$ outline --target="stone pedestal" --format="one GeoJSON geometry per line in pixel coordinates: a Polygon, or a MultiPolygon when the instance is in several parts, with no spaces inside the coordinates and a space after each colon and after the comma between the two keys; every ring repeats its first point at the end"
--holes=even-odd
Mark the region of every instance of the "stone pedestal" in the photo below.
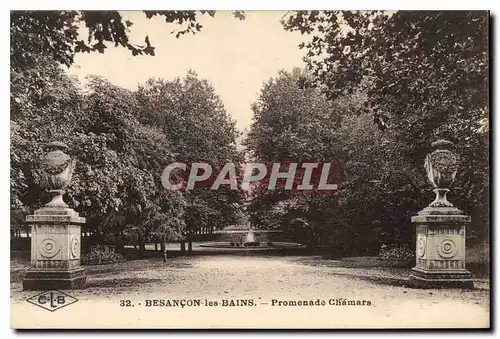
{"type": "Polygon", "coordinates": [[[416,216],[412,217],[412,221],[416,226],[416,265],[412,270],[410,277],[410,282],[413,287],[424,288],[473,288],[472,274],[465,267],[465,242],[466,226],[471,220],[470,216],[463,215],[459,210],[453,207],[427,207],[416,216]]]}
{"type": "Polygon", "coordinates": [[[27,223],[31,225],[31,267],[27,272],[23,281],[23,290],[29,290],[76,289],[85,287],[86,279],[85,270],[81,265],[80,259],[81,247],[81,225],[85,223],[85,219],[72,209],[62,207],[45,207],[38,210],[26,218],[27,223]]]}
{"type": "Polygon", "coordinates": [[[466,215],[447,200],[447,194],[456,177],[458,166],[458,156],[452,151],[453,143],[446,140],[439,140],[431,144],[432,152],[427,155],[424,165],[429,181],[433,187],[436,195],[435,200],[410,220],[416,225],[416,265],[412,270],[410,277],[410,283],[413,287],[428,288],[456,287],[461,288],[473,288],[472,274],[465,269],[465,241],[466,225],[471,222],[471,217],[466,215]]]}

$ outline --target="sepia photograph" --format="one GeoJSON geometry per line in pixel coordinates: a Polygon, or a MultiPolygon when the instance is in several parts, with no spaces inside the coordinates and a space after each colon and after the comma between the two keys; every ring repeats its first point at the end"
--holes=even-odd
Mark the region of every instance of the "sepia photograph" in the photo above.
{"type": "Polygon", "coordinates": [[[10,10],[10,327],[18,329],[491,329],[490,126],[490,13],[486,10],[350,10],[10,10]]]}

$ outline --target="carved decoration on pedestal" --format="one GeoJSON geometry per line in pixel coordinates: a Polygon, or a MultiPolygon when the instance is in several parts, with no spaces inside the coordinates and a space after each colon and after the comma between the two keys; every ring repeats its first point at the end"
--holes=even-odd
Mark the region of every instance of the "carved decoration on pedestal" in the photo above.
{"type": "Polygon", "coordinates": [[[420,234],[418,235],[417,244],[417,254],[420,258],[424,256],[426,247],[426,240],[424,235],[420,234]]]}
{"type": "Polygon", "coordinates": [[[453,240],[449,239],[444,239],[440,241],[439,241],[437,245],[436,244],[437,253],[438,253],[440,257],[447,259],[453,258],[457,253],[459,249],[457,245],[453,240]]]}
{"type": "Polygon", "coordinates": [[[61,247],[55,239],[50,237],[47,237],[40,242],[38,246],[39,251],[41,255],[45,258],[49,258],[49,259],[54,257],[60,252],[61,248],[61,247]]]}
{"type": "Polygon", "coordinates": [[[75,236],[72,237],[70,248],[72,257],[75,258],[79,257],[80,248],[78,238],[75,236]]]}

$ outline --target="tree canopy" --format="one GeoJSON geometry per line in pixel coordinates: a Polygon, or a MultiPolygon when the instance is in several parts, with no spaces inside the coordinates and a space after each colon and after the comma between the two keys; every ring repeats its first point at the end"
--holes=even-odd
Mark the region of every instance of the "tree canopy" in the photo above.
{"type": "Polygon", "coordinates": [[[123,89],[99,77],[90,76],[85,92],[81,90],[77,81],[71,78],[52,59],[43,59],[43,63],[23,72],[12,71],[11,104],[11,208],[15,220],[20,223],[22,216],[45,203],[47,199],[39,166],[39,159],[45,152],[44,145],[55,140],[63,141],[68,144],[71,154],[77,158],[77,167],[66,198],[70,205],[87,217],[87,230],[92,230],[103,240],[123,239],[125,234],[134,236],[141,245],[159,235],[167,235],[170,240],[183,239],[187,232],[196,232],[202,227],[223,227],[234,221],[240,210],[240,195],[221,192],[186,192],[165,190],[162,185],[160,176],[165,166],[176,161],[199,161],[203,159],[215,163],[228,161],[241,162],[241,154],[236,148],[237,132],[233,121],[225,110],[221,101],[210,84],[191,72],[183,79],[166,80],[152,79],[136,90],[123,89]]]}
{"type": "MultiPolygon", "coordinates": [[[[299,241],[308,241],[311,246],[322,244],[333,244],[333,248],[351,253],[362,248],[375,254],[383,243],[412,244],[413,229],[410,220],[413,215],[431,202],[434,197],[422,166],[426,153],[410,154],[405,152],[415,148],[409,135],[392,127],[382,131],[373,122],[373,113],[365,105],[370,99],[363,87],[330,101],[318,88],[303,85],[315,79],[309,72],[296,69],[292,73],[283,71],[263,85],[259,100],[253,105],[254,120],[245,143],[253,161],[278,162],[287,159],[338,163],[341,174],[341,178],[337,194],[328,196],[315,194],[303,195],[255,189],[250,210],[253,223],[259,227],[281,229],[299,241]]],[[[456,150],[462,160],[457,180],[452,191],[451,201],[472,216],[474,221],[469,229],[470,234],[481,235],[488,234],[487,205],[488,182],[484,178],[488,172],[486,135],[477,132],[469,143],[458,144],[456,150]],[[475,146],[478,153],[471,156],[469,147],[475,146]]],[[[457,125],[468,123],[459,116],[457,125]]]]}
{"type": "Polygon", "coordinates": [[[427,141],[439,137],[461,142],[459,129],[470,128],[475,131],[487,128],[488,100],[488,20],[486,12],[455,11],[438,12],[414,11],[383,12],[375,11],[313,11],[293,13],[283,23],[286,30],[298,30],[313,37],[299,47],[308,49],[306,61],[314,76],[314,83],[320,87],[330,100],[361,88],[365,89],[368,98],[367,103],[377,123],[383,128],[389,126],[401,132],[403,138],[411,138],[418,150],[428,150],[427,141]],[[469,121],[469,126],[459,125],[462,120],[469,121]]]}
{"type": "Polygon", "coordinates": [[[404,169],[420,167],[432,141],[439,139],[448,139],[455,143],[461,161],[454,191],[457,204],[467,212],[472,213],[479,224],[487,227],[488,182],[488,117],[489,113],[488,100],[489,69],[488,60],[488,14],[484,11],[401,11],[394,12],[375,11],[300,11],[290,13],[283,21],[284,28],[291,31],[301,31],[304,35],[304,42],[299,46],[307,50],[306,63],[314,78],[307,84],[318,87],[331,100],[359,91],[366,94],[365,111],[372,115],[377,125],[383,130],[389,129],[389,133],[397,144],[398,155],[404,159],[407,164],[404,169]]]}

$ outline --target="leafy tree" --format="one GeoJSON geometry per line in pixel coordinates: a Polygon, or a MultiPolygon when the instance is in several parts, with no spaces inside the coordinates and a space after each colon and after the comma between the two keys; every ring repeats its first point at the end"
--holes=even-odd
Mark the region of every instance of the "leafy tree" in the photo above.
{"type": "MultiPolygon", "coordinates": [[[[125,230],[135,230],[140,248],[144,251],[144,244],[152,238],[160,230],[179,237],[184,227],[182,219],[184,199],[181,195],[163,189],[160,178],[163,168],[174,159],[168,137],[157,127],[144,125],[139,122],[140,108],[133,91],[122,89],[99,78],[92,78],[89,86],[90,92],[87,96],[87,119],[80,120],[83,128],[91,138],[96,136],[104,141],[104,145],[95,147],[86,140],[76,148],[83,151],[78,155],[87,163],[84,180],[80,181],[84,192],[93,193],[84,200],[90,206],[87,215],[97,211],[93,204],[101,207],[96,224],[107,234],[122,235],[125,230]],[[105,178],[113,182],[104,186],[94,192],[89,189],[89,183],[99,178],[105,178]],[[106,223],[105,220],[114,221],[116,215],[124,217],[124,222],[106,223]],[[165,229],[165,224],[168,221],[177,220],[175,225],[171,224],[172,230],[165,229]],[[115,195],[108,198],[109,193],[115,195]],[[103,153],[106,149],[110,153],[103,153]]],[[[175,236],[170,240],[176,240],[175,236]]]]}
{"type": "Polygon", "coordinates": [[[374,124],[371,113],[348,115],[343,118],[342,126],[338,131],[341,142],[339,146],[343,151],[342,165],[344,176],[338,196],[339,200],[337,218],[349,231],[349,238],[345,240],[345,245],[360,248],[366,248],[376,251],[382,243],[392,243],[407,244],[411,243],[414,229],[410,222],[410,216],[416,212],[431,201],[423,168],[411,166],[400,156],[401,150],[401,144],[395,140],[390,131],[381,132],[374,124]]]}
{"type": "MultiPolygon", "coordinates": [[[[143,251],[145,242],[158,238],[176,240],[197,232],[202,228],[222,227],[235,221],[240,212],[241,193],[229,190],[218,192],[203,190],[192,192],[175,192],[165,190],[161,185],[160,175],[167,164],[176,161],[190,162],[203,161],[219,166],[231,161],[237,164],[242,163],[242,154],[236,150],[237,130],[214,90],[208,83],[191,73],[183,80],[166,81],[152,80],[136,91],[125,90],[97,77],[92,77],[85,92],[81,91],[78,83],[63,72],[59,64],[71,65],[75,53],[98,51],[102,53],[108,43],[128,48],[134,54],[154,54],[154,48],[146,37],[146,46],[131,45],[128,39],[128,29],[133,23],[123,20],[118,12],[63,11],[29,12],[11,12],[11,136],[12,140],[11,205],[13,220],[21,224],[24,215],[45,201],[42,176],[38,168],[38,160],[43,153],[44,144],[54,140],[63,140],[77,153],[78,163],[66,200],[88,218],[88,228],[93,231],[96,241],[113,241],[123,244],[126,236],[132,236],[143,251]],[[77,29],[84,23],[89,31],[88,42],[79,39],[77,29]]],[[[195,21],[200,14],[216,15],[211,11],[145,11],[147,18],[160,15],[168,22],[181,24],[177,36],[197,32],[203,27],[195,21]]],[[[243,12],[234,12],[236,17],[243,19],[243,12]]]]}
{"type": "MultiPolygon", "coordinates": [[[[141,108],[141,120],[144,124],[157,126],[168,136],[172,143],[172,150],[176,156],[176,160],[188,164],[195,162],[207,162],[215,168],[221,169],[226,163],[233,162],[237,166],[243,162],[243,155],[236,149],[236,140],[239,134],[235,127],[235,123],[226,112],[222,102],[215,92],[213,87],[205,80],[200,80],[194,72],[190,72],[184,79],[176,79],[172,81],[167,81],[160,79],[150,79],[145,85],[140,87],[137,93],[137,97],[141,108]]],[[[187,210],[185,217],[187,239],[191,241],[191,236],[203,229],[221,228],[236,222],[241,208],[242,192],[222,188],[217,191],[211,190],[207,187],[202,187],[184,193],[187,200],[187,210]]]]}
{"type": "Polygon", "coordinates": [[[116,87],[99,78],[94,78],[90,81],[89,92],[85,95],[78,90],[77,84],[54,63],[47,60],[47,64],[41,64],[27,72],[12,74],[14,85],[11,89],[12,116],[11,121],[11,209],[20,221],[25,214],[37,208],[47,200],[39,167],[39,159],[44,153],[44,145],[53,140],[64,140],[78,160],[73,180],[68,189],[66,200],[88,218],[87,229],[93,230],[100,237],[121,237],[126,230],[136,229],[142,244],[158,231],[167,232],[175,239],[175,234],[180,235],[184,226],[182,219],[183,207],[183,197],[178,194],[164,190],[161,186],[159,177],[165,165],[173,159],[167,137],[157,128],[140,124],[137,118],[138,109],[133,92],[116,87]],[[41,81],[41,86],[32,86],[33,81],[41,81]]]}
{"type": "MultiPolygon", "coordinates": [[[[264,86],[257,102],[252,106],[254,113],[254,121],[244,143],[253,161],[266,163],[275,162],[329,162],[336,163],[340,158],[339,140],[336,132],[340,126],[341,117],[344,112],[342,105],[328,102],[324,96],[316,89],[301,86],[310,76],[298,68],[292,72],[280,71],[277,77],[269,80],[264,86]]],[[[336,197],[301,196],[297,197],[294,193],[278,189],[273,191],[267,190],[267,185],[254,188],[251,208],[253,223],[267,228],[272,225],[281,228],[295,237],[299,234],[307,235],[308,240],[302,239],[312,246],[324,239],[324,234],[331,225],[326,217],[329,210],[328,205],[336,203],[336,197]],[[295,225],[307,227],[305,233],[294,230],[295,225]],[[298,220],[306,220],[299,224],[298,220]]]]}
{"type": "Polygon", "coordinates": [[[486,12],[455,11],[442,12],[400,11],[395,13],[351,11],[296,12],[283,22],[286,29],[296,30],[313,35],[312,40],[300,46],[308,49],[307,63],[330,99],[334,99],[340,95],[351,92],[363,84],[367,89],[368,103],[374,110],[378,123],[383,124],[393,121],[389,117],[407,114],[421,115],[426,112],[435,116],[434,128],[449,114],[457,114],[471,110],[483,110],[487,107],[488,79],[488,29],[486,12]]]}
{"type": "Polygon", "coordinates": [[[334,150],[331,146],[336,139],[335,128],[339,126],[341,117],[338,111],[319,94],[317,90],[310,88],[301,88],[300,86],[309,76],[299,69],[294,69],[292,73],[280,71],[277,77],[268,81],[262,89],[261,94],[257,102],[253,104],[252,108],[254,115],[254,120],[245,143],[253,156],[264,162],[281,159],[293,159],[297,162],[314,159],[318,161],[322,161],[335,158],[334,150]]]}
{"type": "Polygon", "coordinates": [[[372,11],[366,12],[354,11],[300,11],[291,14],[283,22],[285,29],[292,31],[297,30],[309,36],[300,46],[308,50],[306,61],[314,78],[310,84],[319,86],[330,101],[356,91],[366,92],[366,111],[372,114],[377,125],[383,130],[389,128],[392,136],[397,143],[398,156],[402,158],[402,169],[417,168],[420,172],[422,163],[432,141],[443,138],[454,141],[461,160],[459,172],[452,199],[454,203],[473,216],[474,222],[471,230],[481,233],[488,232],[488,79],[488,18],[486,12],[461,11],[408,11],[388,12],[372,11]]]}
{"type": "Polygon", "coordinates": [[[278,77],[265,84],[258,102],[254,106],[254,121],[245,143],[254,161],[280,161],[285,158],[297,161],[312,161],[337,162],[340,166],[342,176],[337,194],[333,196],[284,194],[276,191],[270,193],[266,188],[254,190],[251,208],[253,223],[268,228],[279,228],[297,241],[306,243],[311,247],[321,244],[332,244],[332,250],[346,254],[367,253],[377,253],[383,243],[411,244],[414,231],[410,221],[411,216],[432,200],[432,193],[426,183],[425,174],[422,167],[413,165],[407,158],[401,156],[407,146],[398,140],[399,132],[392,129],[382,131],[373,124],[372,112],[365,112],[365,102],[370,99],[360,90],[330,102],[319,90],[303,85],[312,79],[306,72],[296,70],[292,73],[281,72],[278,77]]]}

